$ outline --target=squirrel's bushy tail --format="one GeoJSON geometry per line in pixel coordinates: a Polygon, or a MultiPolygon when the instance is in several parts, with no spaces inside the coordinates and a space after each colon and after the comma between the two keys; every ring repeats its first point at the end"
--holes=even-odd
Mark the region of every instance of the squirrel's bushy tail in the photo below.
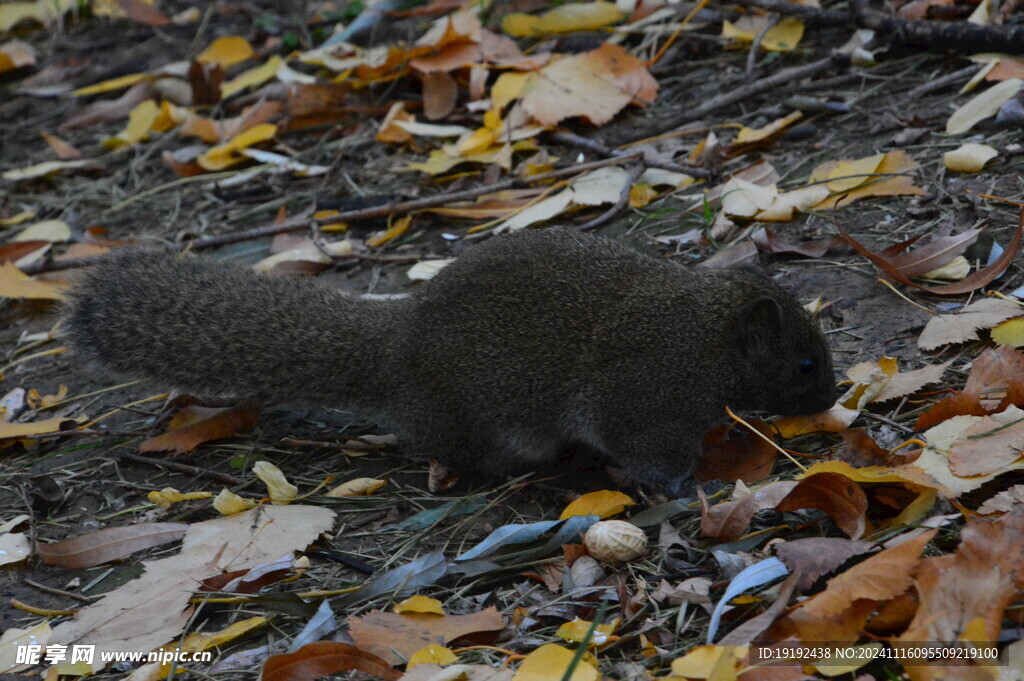
{"type": "Polygon", "coordinates": [[[387,389],[379,370],[386,344],[393,340],[395,324],[407,301],[362,300],[308,280],[261,275],[246,268],[163,251],[130,249],[111,255],[85,273],[72,292],[64,311],[62,328],[75,354],[102,370],[125,377],[151,381],[155,387],[180,390],[201,397],[226,397],[248,402],[346,406],[353,403],[374,407],[385,401],[387,389]]]}

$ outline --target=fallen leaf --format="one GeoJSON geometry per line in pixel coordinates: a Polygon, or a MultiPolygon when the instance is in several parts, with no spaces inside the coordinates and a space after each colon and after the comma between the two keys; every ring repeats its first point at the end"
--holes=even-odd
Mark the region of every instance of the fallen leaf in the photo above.
{"type": "Polygon", "coordinates": [[[513,677],[513,681],[598,681],[600,674],[596,668],[585,660],[580,660],[570,675],[566,676],[574,657],[574,651],[555,644],[545,644],[529,653],[520,665],[513,677]]]}
{"type": "Polygon", "coordinates": [[[276,505],[285,505],[296,499],[298,492],[298,488],[287,480],[283,472],[276,466],[267,461],[257,461],[253,466],[253,472],[267,487],[271,502],[276,505]]]}
{"type": "Polygon", "coordinates": [[[585,494],[576,499],[564,508],[559,518],[564,519],[574,516],[596,515],[603,519],[612,517],[621,513],[628,507],[636,504],[632,498],[622,492],[607,490],[602,490],[585,494]]]}
{"type": "Polygon", "coordinates": [[[991,330],[991,334],[992,341],[999,345],[1003,345],[1013,347],[1024,347],[1024,317],[1017,317],[1000,323],[991,330]]]}
{"type": "Polygon", "coordinates": [[[58,137],[44,131],[40,131],[39,133],[54,152],[59,160],[70,160],[80,158],[82,155],[79,150],[58,137]]]}
{"type": "Polygon", "coordinates": [[[166,433],[144,440],[139,446],[139,452],[170,450],[179,455],[191,451],[204,442],[231,437],[254,426],[259,414],[259,409],[240,407],[225,409],[214,409],[196,406],[187,406],[176,415],[166,433]]]}
{"type": "Polygon", "coordinates": [[[803,416],[782,417],[774,421],[773,425],[782,438],[789,439],[798,435],[815,432],[833,432],[840,433],[847,429],[860,413],[858,409],[850,409],[837,402],[834,406],[827,410],[818,414],[803,416]]]}
{"type": "MultiPolygon", "coordinates": [[[[843,243],[842,239],[836,236],[820,240],[803,242],[794,245],[787,242],[768,229],[762,227],[752,234],[751,238],[759,250],[775,254],[793,254],[813,258],[819,258],[829,251],[834,249],[839,245],[843,243]]],[[[765,219],[762,215],[758,215],[759,220],[765,219]]]]}
{"type": "Polygon", "coordinates": [[[945,153],[943,157],[947,170],[963,173],[973,173],[981,171],[988,162],[998,156],[999,151],[988,145],[973,143],[967,143],[952,151],[945,153]]]}
{"type": "Polygon", "coordinates": [[[870,557],[828,581],[825,590],[800,604],[800,608],[815,616],[826,617],[838,615],[858,599],[887,600],[896,597],[914,583],[913,574],[919,563],[921,554],[938,530],[930,530],[910,540],[876,554],[870,557]]]}
{"type": "Polygon", "coordinates": [[[118,6],[127,17],[140,24],[151,27],[171,25],[171,20],[152,4],[143,0],[116,0],[118,6]]]}
{"type": "Polygon", "coordinates": [[[204,169],[210,171],[218,171],[247,160],[247,157],[238,152],[251,146],[274,138],[277,133],[277,126],[273,124],[263,123],[247,129],[223,143],[211,148],[197,157],[196,162],[204,169]]]}
{"type": "Polygon", "coordinates": [[[92,103],[70,117],[58,127],[63,130],[79,129],[99,124],[120,120],[126,117],[130,111],[143,101],[156,97],[156,91],[152,83],[145,81],[134,85],[116,100],[101,100],[92,103]]]}
{"type": "Polygon", "coordinates": [[[137,524],[102,529],[55,543],[36,542],[36,550],[44,563],[74,569],[91,567],[126,557],[136,552],[179,540],[184,536],[190,526],[180,523],[137,523],[137,524]]]}
{"type": "Polygon", "coordinates": [[[34,49],[29,44],[17,39],[12,39],[0,45],[0,73],[11,71],[21,68],[31,66],[36,63],[36,55],[34,49]]]}
{"type": "Polygon", "coordinates": [[[701,523],[701,535],[728,541],[736,541],[745,534],[754,515],[760,511],[773,508],[795,488],[799,483],[788,481],[780,481],[763,485],[752,492],[748,492],[737,499],[723,502],[707,508],[702,502],[701,523]]]}
{"type": "Polygon", "coordinates": [[[148,132],[156,120],[159,113],[159,108],[153,100],[145,100],[138,105],[129,112],[129,122],[123,130],[113,137],[104,140],[103,145],[109,149],[116,149],[126,145],[135,144],[148,138],[148,132]]]}
{"type": "Polygon", "coordinates": [[[881,254],[906,277],[911,278],[922,276],[948,263],[965,252],[977,239],[982,231],[978,229],[971,229],[955,235],[934,238],[929,242],[906,253],[901,251],[917,242],[916,238],[895,245],[884,250],[881,254]]]}
{"type": "Polygon", "coordinates": [[[24,168],[6,171],[0,175],[3,179],[15,182],[43,177],[66,170],[82,168],[90,166],[94,162],[84,159],[79,160],[57,161],[48,161],[32,165],[24,168]]]}
{"type": "Polygon", "coordinates": [[[619,22],[625,18],[623,13],[614,2],[599,1],[584,3],[571,2],[558,6],[537,16],[519,13],[508,14],[502,18],[502,32],[515,37],[525,37],[566,33],[578,31],[594,31],[619,22]]]}
{"type": "Polygon", "coordinates": [[[808,180],[809,184],[825,182],[833,196],[814,207],[819,210],[827,210],[841,207],[860,199],[881,196],[924,195],[924,190],[914,185],[914,179],[910,174],[918,168],[918,164],[904,150],[895,150],[888,153],[850,161],[829,161],[815,168],[808,180]]]}
{"type": "Polygon", "coordinates": [[[393,609],[395,613],[401,614],[409,612],[424,613],[430,613],[443,616],[445,613],[442,604],[439,600],[419,595],[414,595],[395,605],[393,609]]]}
{"type": "Polygon", "coordinates": [[[0,298],[17,298],[62,300],[66,298],[65,294],[66,286],[59,284],[37,280],[30,277],[19,270],[12,261],[0,264],[0,298]]]}
{"type": "Polygon", "coordinates": [[[1024,308],[1010,300],[992,297],[975,301],[953,314],[939,314],[932,317],[926,325],[918,340],[918,346],[921,350],[930,351],[943,345],[956,344],[980,339],[977,331],[990,328],[1004,321],[1021,315],[1024,308]]]}
{"type": "MultiPolygon", "coordinates": [[[[761,40],[761,48],[767,51],[782,52],[792,51],[799,44],[804,32],[804,23],[797,17],[785,17],[766,31],[761,40]]],[[[727,20],[723,21],[722,36],[726,38],[746,43],[752,43],[763,28],[767,27],[769,19],[767,16],[743,16],[735,23],[727,20]]]]}
{"type": "Polygon", "coordinates": [[[245,71],[233,79],[221,85],[221,98],[226,99],[243,90],[260,85],[273,78],[284,64],[280,56],[274,54],[264,64],[245,71]]]}
{"type": "Polygon", "coordinates": [[[868,500],[861,487],[844,476],[833,473],[819,473],[803,478],[793,490],[775,506],[776,510],[785,512],[811,508],[823,511],[833,519],[838,527],[852,539],[859,539],[865,531],[868,500]]]}
{"type": "Polygon", "coordinates": [[[855,556],[871,551],[875,547],[872,542],[851,540],[842,538],[822,537],[812,537],[786,541],[772,545],[775,553],[786,565],[791,572],[800,574],[797,588],[802,591],[809,589],[819,578],[835,570],[855,556]]]}
{"type": "Polygon", "coordinates": [[[976,510],[981,515],[989,515],[997,513],[1006,513],[1018,507],[1024,507],[1024,485],[1017,484],[1001,491],[988,499],[976,510]]]}
{"type": "Polygon", "coordinates": [[[255,56],[255,52],[248,40],[240,36],[225,36],[215,40],[194,59],[199,62],[219,64],[224,69],[247,60],[255,56]]]}
{"type": "Polygon", "coordinates": [[[360,649],[374,654],[393,664],[401,664],[417,651],[429,645],[445,646],[450,642],[466,635],[479,632],[496,632],[504,627],[504,621],[496,608],[491,607],[483,611],[464,615],[439,615],[431,613],[413,612],[398,614],[374,610],[360,617],[350,617],[348,621],[350,635],[360,649]]]}
{"type": "Polygon", "coordinates": [[[348,497],[369,496],[387,484],[386,480],[381,480],[363,477],[350,480],[340,485],[327,492],[325,496],[344,498],[348,497]]]}
{"type": "Polygon", "coordinates": [[[996,474],[1004,471],[1021,457],[1021,453],[1024,449],[1024,411],[1011,405],[1004,411],[983,417],[971,424],[949,448],[949,458],[950,470],[958,476],[967,477],[996,474]]]}
{"type": "Polygon", "coordinates": [[[654,101],[659,87],[642,62],[619,46],[607,42],[597,49],[553,61],[538,72],[523,88],[521,106],[542,125],[554,125],[568,117],[581,116],[598,126],[606,123],[628,104],[632,103],[643,106],[654,101]]]}
{"type": "Polygon", "coordinates": [[[395,681],[402,678],[402,674],[381,658],[346,643],[327,641],[317,641],[306,645],[293,653],[273,655],[267,659],[260,674],[261,681],[310,681],[345,671],[355,670],[388,681],[395,681]]]}
{"type": "Polygon", "coordinates": [[[1024,80],[1017,78],[1014,78],[1000,82],[974,97],[954,112],[947,122],[946,133],[952,135],[965,133],[982,120],[994,116],[1005,102],[1014,97],[1024,84],[1024,80]]]}

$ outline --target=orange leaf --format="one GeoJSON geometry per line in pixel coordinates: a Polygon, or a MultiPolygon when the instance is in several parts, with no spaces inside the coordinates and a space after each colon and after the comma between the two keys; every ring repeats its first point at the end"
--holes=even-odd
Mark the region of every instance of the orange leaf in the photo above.
{"type": "Polygon", "coordinates": [[[260,409],[245,407],[237,407],[229,409],[212,409],[194,406],[188,406],[181,410],[172,421],[170,430],[163,434],[146,440],[139,445],[139,452],[173,450],[177,455],[188,452],[205,442],[230,437],[255,425],[260,409]]]}
{"type": "Polygon", "coordinates": [[[351,670],[357,670],[388,681],[396,681],[403,675],[380,658],[346,643],[323,641],[317,641],[304,646],[294,653],[274,655],[267,659],[260,676],[261,681],[308,681],[339,672],[351,670]]]}
{"type": "Polygon", "coordinates": [[[500,630],[504,625],[503,619],[495,607],[491,607],[483,611],[465,615],[439,615],[427,613],[414,613],[394,614],[375,610],[361,617],[349,619],[350,634],[360,649],[371,652],[394,664],[398,664],[406,660],[414,653],[431,644],[445,646],[451,641],[471,633],[500,630]]]}
{"type": "Polygon", "coordinates": [[[36,550],[44,563],[74,569],[91,567],[126,557],[138,551],[176,541],[185,535],[190,525],[179,523],[139,523],[139,524],[107,528],[55,543],[36,542],[36,550]]]}
{"type": "Polygon", "coordinates": [[[865,515],[868,505],[866,496],[860,486],[845,476],[835,473],[816,473],[803,479],[774,509],[781,511],[792,511],[810,508],[821,510],[833,518],[839,528],[853,539],[857,539],[864,533],[866,520],[865,515]]]}

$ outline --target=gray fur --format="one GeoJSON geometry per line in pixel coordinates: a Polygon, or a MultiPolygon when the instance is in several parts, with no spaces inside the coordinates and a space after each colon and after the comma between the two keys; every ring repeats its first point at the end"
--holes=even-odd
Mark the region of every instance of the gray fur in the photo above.
{"type": "Polygon", "coordinates": [[[830,352],[821,330],[795,299],[767,278],[752,272],[691,269],[642,255],[613,240],[554,229],[496,237],[472,249],[405,300],[361,300],[313,281],[266,277],[239,267],[150,251],[127,251],[90,270],[74,292],[64,315],[72,349],[106,370],[205,397],[234,397],[247,402],[335,406],[375,418],[404,438],[409,452],[454,466],[496,474],[554,459],[566,445],[583,441],[641,480],[660,484],[677,494],[687,489],[705,431],[723,415],[724,406],[786,414],[813,413],[830,407],[836,395],[830,352]]]}

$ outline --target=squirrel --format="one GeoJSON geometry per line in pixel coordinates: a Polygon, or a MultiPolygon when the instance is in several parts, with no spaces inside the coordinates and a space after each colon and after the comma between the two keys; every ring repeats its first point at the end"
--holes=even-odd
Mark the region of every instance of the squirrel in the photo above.
{"type": "Polygon", "coordinates": [[[817,413],[831,407],[837,396],[830,350],[819,326],[793,296],[759,271],[692,268],[641,254],[618,241],[560,228],[516,232],[477,244],[404,299],[364,299],[309,280],[266,276],[239,266],[147,249],[125,248],[87,271],[69,296],[62,323],[73,351],[108,372],[143,379],[200,397],[236,399],[245,403],[336,407],[366,416],[397,433],[409,453],[475,472],[499,474],[552,461],[571,444],[585,444],[641,482],[660,485],[678,497],[692,490],[704,432],[723,416],[725,406],[788,415],[817,413]]]}

